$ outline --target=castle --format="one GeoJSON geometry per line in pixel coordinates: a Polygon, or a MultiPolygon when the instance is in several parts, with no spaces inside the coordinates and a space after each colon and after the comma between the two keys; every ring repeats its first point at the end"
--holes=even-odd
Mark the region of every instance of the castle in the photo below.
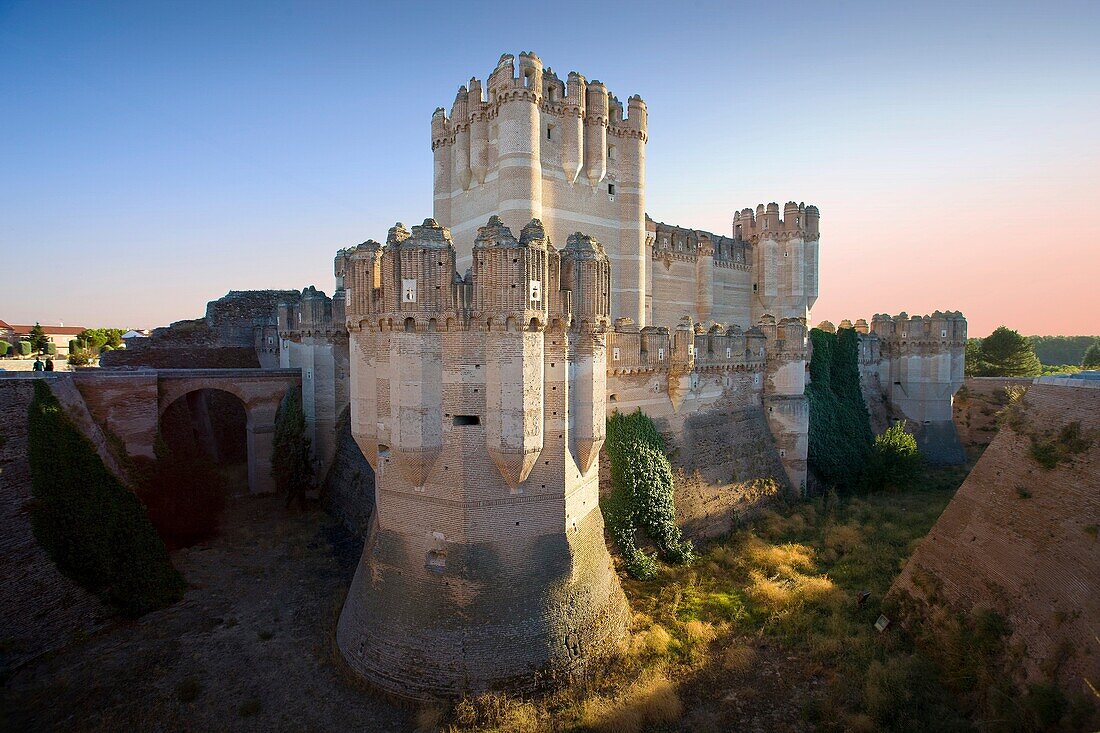
{"type": "MultiPolygon", "coordinates": [[[[564,82],[531,53],[503,55],[484,86],[477,78],[460,88],[449,115],[441,107],[431,116],[435,214],[418,226],[394,225],[383,244],[371,240],[336,253],[337,289],[332,299],[311,288],[279,309],[280,363],[301,368],[307,427],[322,464],[330,458],[336,417],[350,403],[351,433],[375,474],[375,504],[365,550],[338,624],[337,642],[349,664],[378,687],[411,698],[463,693],[505,683],[532,686],[540,679],[573,670],[617,643],[627,628],[628,610],[605,544],[599,502],[599,459],[608,412],[642,409],[675,437],[697,416],[744,414],[766,426],[777,479],[795,494],[806,491],[809,408],[806,396],[809,315],[818,293],[819,212],[813,205],[772,203],[735,212],[730,237],[657,223],[645,211],[646,104],[636,95],[624,105],[601,83],[571,72],[564,82]]],[[[960,385],[966,321],[957,313],[874,318],[872,329],[857,321],[865,395],[922,425],[950,421],[951,396],[960,385]]]]}

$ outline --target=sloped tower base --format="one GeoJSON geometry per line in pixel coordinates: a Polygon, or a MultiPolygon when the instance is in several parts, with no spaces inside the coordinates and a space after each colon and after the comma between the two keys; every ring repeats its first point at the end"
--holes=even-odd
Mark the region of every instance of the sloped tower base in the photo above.
{"type": "Polygon", "coordinates": [[[404,536],[373,526],[339,621],[336,641],[347,662],[370,682],[388,693],[411,699],[451,697],[493,689],[527,690],[561,681],[613,647],[626,636],[629,617],[627,604],[604,541],[602,516],[597,509],[567,531],[556,535],[504,537],[499,542],[449,546],[446,555],[432,555],[430,537],[421,546],[404,536]]]}

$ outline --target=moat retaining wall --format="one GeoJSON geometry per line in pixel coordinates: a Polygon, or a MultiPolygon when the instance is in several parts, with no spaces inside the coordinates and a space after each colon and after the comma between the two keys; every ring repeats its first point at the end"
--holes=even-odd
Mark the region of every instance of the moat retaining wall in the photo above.
{"type": "Polygon", "coordinates": [[[926,538],[921,543],[892,587],[891,594],[907,594],[918,601],[918,610],[929,602],[944,603],[962,613],[991,608],[1006,618],[1011,629],[1010,646],[1023,645],[1022,682],[1041,682],[1052,669],[1067,692],[1088,696],[1085,680],[1100,681],[1100,646],[1094,633],[1100,622],[1100,544],[1096,534],[1100,521],[1100,384],[1044,378],[1031,385],[1023,399],[1020,419],[1006,421],[926,538]],[[1075,421],[1092,445],[1048,471],[1031,457],[1032,436],[1048,437],[1075,421]]]}

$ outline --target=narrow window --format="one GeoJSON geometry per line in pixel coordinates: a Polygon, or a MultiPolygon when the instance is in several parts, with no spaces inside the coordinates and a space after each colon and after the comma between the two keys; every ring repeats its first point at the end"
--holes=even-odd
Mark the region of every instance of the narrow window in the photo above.
{"type": "Polygon", "coordinates": [[[611,195],[615,195],[615,184],[609,182],[608,187],[608,194],[611,195]]]}
{"type": "Polygon", "coordinates": [[[553,135],[554,127],[552,124],[547,126],[546,134],[547,140],[552,140],[554,139],[553,135]]]}
{"type": "Polygon", "coordinates": [[[611,145],[612,146],[608,146],[607,155],[608,160],[615,160],[615,146],[611,145]]]}
{"type": "Polygon", "coordinates": [[[658,361],[663,361],[665,356],[665,352],[664,348],[659,348],[658,351],[658,361]]]}
{"type": "Polygon", "coordinates": [[[614,347],[613,350],[613,361],[619,361],[620,359],[620,350],[618,347],[614,347]]]}

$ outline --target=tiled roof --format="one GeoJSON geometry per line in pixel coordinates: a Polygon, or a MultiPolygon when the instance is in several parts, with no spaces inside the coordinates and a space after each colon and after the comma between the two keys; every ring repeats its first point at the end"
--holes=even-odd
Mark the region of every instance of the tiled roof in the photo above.
{"type": "MultiPolygon", "coordinates": [[[[87,329],[82,326],[60,326],[42,325],[41,327],[46,335],[70,335],[75,336],[87,329]]],[[[17,334],[29,334],[35,325],[11,325],[10,328],[17,334]]]]}

